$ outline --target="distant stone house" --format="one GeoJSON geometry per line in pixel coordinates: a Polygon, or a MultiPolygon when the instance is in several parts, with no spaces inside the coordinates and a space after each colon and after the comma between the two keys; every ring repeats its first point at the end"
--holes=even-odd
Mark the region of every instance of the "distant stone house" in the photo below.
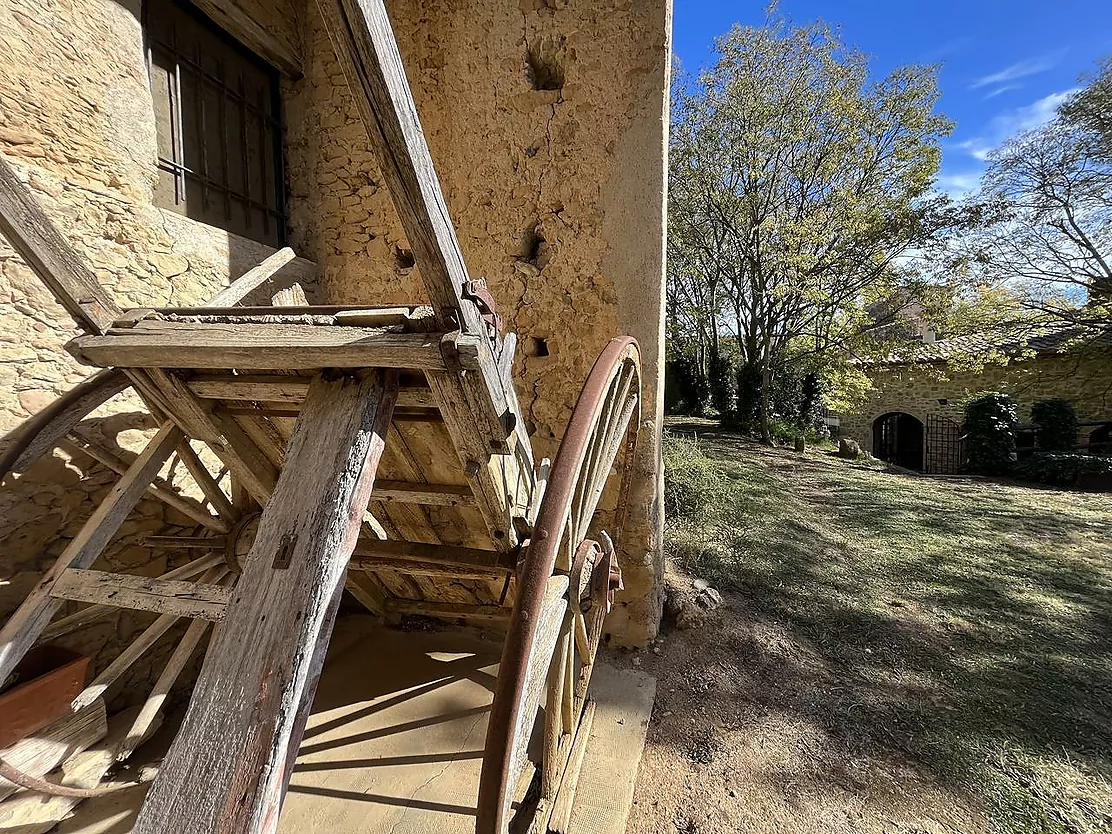
{"type": "Polygon", "coordinates": [[[853,412],[840,415],[840,435],[855,439],[876,457],[906,468],[934,474],[951,474],[961,470],[963,405],[970,397],[987,392],[1009,393],[1017,402],[1021,425],[1029,422],[1032,405],[1043,400],[1061,397],[1073,403],[1082,424],[1081,444],[1107,444],[1112,426],[1112,353],[1071,351],[1066,330],[1023,339],[989,339],[982,337],[963,337],[926,342],[907,356],[870,363],[865,368],[874,386],[866,401],[853,412]],[[959,370],[954,359],[992,353],[1009,360],[1005,364],[990,361],[977,370],[959,370]]]}

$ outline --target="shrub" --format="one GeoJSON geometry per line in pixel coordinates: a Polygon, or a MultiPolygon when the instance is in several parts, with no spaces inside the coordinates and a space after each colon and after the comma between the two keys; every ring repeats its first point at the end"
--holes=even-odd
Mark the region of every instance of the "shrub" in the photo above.
{"type": "Polygon", "coordinates": [[[736,422],[743,430],[751,431],[757,428],[762,384],[762,373],[759,365],[754,362],[748,362],[738,367],[736,375],[737,379],[737,399],[736,422]]]}
{"type": "Polygon", "coordinates": [[[997,475],[1009,473],[1016,459],[1016,433],[1019,421],[1015,403],[1009,395],[998,393],[989,393],[971,400],[965,405],[965,420],[967,463],[968,470],[974,474],[997,475]]]}
{"type": "Polygon", "coordinates": [[[1037,443],[1039,448],[1051,452],[1069,452],[1077,446],[1079,437],[1079,425],[1074,407],[1066,400],[1058,398],[1035,403],[1031,410],[1031,419],[1037,434],[1037,443]]]}
{"type": "Polygon", "coordinates": [[[734,364],[730,357],[712,349],[709,358],[709,383],[711,403],[722,419],[726,420],[730,419],[734,412],[736,399],[736,389],[734,364]]]}
{"type": "Polygon", "coordinates": [[[666,432],[663,439],[662,452],[665,476],[664,502],[666,515],[674,518],[718,512],[728,493],[728,484],[722,469],[716,462],[704,455],[697,438],[679,437],[666,432]]]}
{"type": "Polygon", "coordinates": [[[678,352],[675,356],[667,361],[665,368],[665,407],[668,414],[683,413],[700,416],[705,413],[710,400],[710,384],[696,357],[690,353],[678,352]]]}
{"type": "Polygon", "coordinates": [[[1016,466],[1014,474],[1021,479],[1044,484],[1067,487],[1090,484],[1104,490],[1112,489],[1112,459],[1079,454],[1047,452],[1038,452],[1016,466]]]}

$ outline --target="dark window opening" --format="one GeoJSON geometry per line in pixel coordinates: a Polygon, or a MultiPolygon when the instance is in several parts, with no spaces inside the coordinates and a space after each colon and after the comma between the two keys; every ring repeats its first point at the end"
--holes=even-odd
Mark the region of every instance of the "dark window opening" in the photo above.
{"type": "Polygon", "coordinates": [[[285,243],[285,205],[279,72],[236,41],[184,0],[145,0],[143,16],[158,143],[158,180],[155,190],[155,205],[249,238],[275,246],[285,243]]]}

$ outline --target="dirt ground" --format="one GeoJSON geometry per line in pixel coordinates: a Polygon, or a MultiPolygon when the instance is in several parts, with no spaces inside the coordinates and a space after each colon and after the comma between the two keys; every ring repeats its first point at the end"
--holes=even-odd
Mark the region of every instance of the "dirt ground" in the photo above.
{"type": "Polygon", "coordinates": [[[1112,503],[1108,497],[961,480],[914,478],[847,463],[818,450],[801,456],[713,434],[699,443],[726,498],[704,511],[669,516],[668,546],[673,584],[704,576],[723,592],[718,616],[689,631],[666,627],[658,644],[623,661],[658,677],[658,692],[627,834],[775,833],[960,834],[1087,834],[1112,830],[1112,661],[1107,640],[1112,616],[1112,503]]]}

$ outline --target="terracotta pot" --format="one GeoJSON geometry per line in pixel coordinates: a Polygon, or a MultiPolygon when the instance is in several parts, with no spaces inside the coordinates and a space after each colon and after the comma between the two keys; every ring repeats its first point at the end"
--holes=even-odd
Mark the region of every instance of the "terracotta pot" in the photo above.
{"type": "Polygon", "coordinates": [[[6,748],[71,711],[71,701],[84,689],[90,659],[74,651],[48,644],[32,649],[15,668],[15,684],[0,694],[0,749],[6,748]]]}

